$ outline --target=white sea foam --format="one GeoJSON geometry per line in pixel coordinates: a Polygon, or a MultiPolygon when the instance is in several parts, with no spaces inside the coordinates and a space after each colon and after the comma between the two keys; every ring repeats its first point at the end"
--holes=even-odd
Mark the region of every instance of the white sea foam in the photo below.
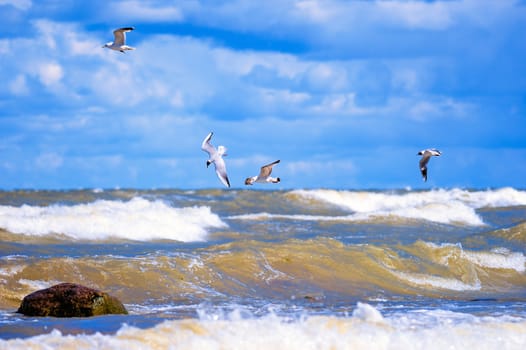
{"type": "Polygon", "coordinates": [[[476,213],[476,209],[487,207],[504,207],[522,205],[526,205],[526,192],[516,190],[512,188],[502,188],[504,189],[481,191],[470,191],[458,189],[446,190],[441,189],[422,192],[396,193],[326,190],[297,190],[289,192],[289,195],[298,196],[307,200],[313,200],[332,204],[357,214],[361,214],[371,217],[379,216],[384,217],[400,217],[410,219],[426,220],[441,223],[456,223],[476,226],[484,224],[482,220],[476,213]]]}
{"type": "Polygon", "coordinates": [[[60,331],[54,330],[49,333],[24,339],[0,340],[0,349],[48,349],[52,348],[77,349],[165,349],[169,348],[194,349],[371,349],[440,349],[523,349],[526,344],[526,321],[522,319],[514,321],[496,317],[491,318],[467,317],[459,313],[429,311],[384,318],[378,310],[372,306],[359,303],[352,317],[316,316],[303,318],[295,321],[286,320],[272,314],[261,318],[247,317],[241,313],[234,313],[226,317],[177,320],[167,320],[151,328],[143,329],[125,325],[115,334],[91,334],[63,335],[60,331]]]}
{"type": "Polygon", "coordinates": [[[363,212],[355,213],[348,215],[330,216],[332,215],[316,215],[294,214],[273,214],[265,212],[230,216],[229,219],[238,220],[264,220],[273,219],[305,221],[338,221],[342,222],[357,221],[365,221],[374,218],[400,218],[426,220],[441,223],[459,223],[473,225],[483,225],[483,222],[473,209],[461,207],[453,203],[448,206],[438,204],[432,205],[428,205],[422,208],[407,208],[390,211],[378,211],[369,213],[363,212]],[[446,217],[444,213],[450,214],[446,217]],[[458,207],[456,211],[454,207],[458,207]]]}
{"type": "Polygon", "coordinates": [[[54,280],[50,280],[46,281],[42,280],[36,280],[20,279],[18,282],[21,284],[25,285],[31,290],[40,290],[45,289],[57,284],[62,283],[62,281],[54,280]]]}
{"type": "Polygon", "coordinates": [[[194,207],[174,208],[161,201],[150,201],[137,197],[129,201],[119,201],[99,200],[91,203],[74,205],[53,205],[44,207],[24,205],[20,207],[8,206],[0,206],[0,227],[12,233],[39,236],[55,234],[61,234],[74,239],[87,240],[126,239],[143,241],[157,239],[168,239],[180,241],[201,241],[206,239],[209,228],[217,228],[226,227],[225,223],[207,207],[194,207]]]}
{"type": "Polygon", "coordinates": [[[352,316],[365,321],[377,323],[384,323],[385,320],[380,312],[375,308],[369,304],[358,302],[355,310],[353,311],[352,316]]]}
{"type": "Polygon", "coordinates": [[[484,267],[495,269],[512,269],[518,272],[522,273],[526,271],[526,258],[523,253],[514,252],[514,253],[507,251],[506,252],[493,250],[492,252],[474,252],[464,251],[464,255],[466,259],[477,265],[484,267]]]}
{"type": "MultiPolygon", "coordinates": [[[[520,252],[512,252],[508,249],[504,248],[495,248],[490,251],[475,251],[463,249],[461,243],[453,244],[449,243],[437,244],[430,242],[426,242],[425,245],[432,249],[447,249],[456,251],[456,255],[462,259],[465,259],[471,263],[483,268],[494,269],[503,269],[514,270],[520,273],[524,273],[526,270],[526,256],[520,252]]],[[[451,254],[441,258],[440,263],[446,265],[451,254]]]]}
{"type": "Polygon", "coordinates": [[[4,268],[0,267],[0,277],[8,277],[16,275],[18,273],[24,269],[26,267],[23,265],[18,265],[16,266],[9,266],[4,268]]]}
{"type": "Polygon", "coordinates": [[[430,287],[442,289],[446,290],[463,291],[475,291],[481,289],[481,282],[477,279],[472,283],[466,283],[460,280],[452,278],[446,278],[438,276],[434,276],[426,274],[414,273],[403,272],[399,271],[390,271],[397,277],[414,285],[426,287],[430,287]]]}
{"type": "Polygon", "coordinates": [[[366,219],[367,217],[363,215],[356,215],[334,216],[313,215],[293,214],[273,214],[265,212],[257,213],[237,215],[229,216],[228,219],[235,220],[265,220],[274,219],[306,221],[354,221],[362,219],[366,219]]]}
{"type": "MultiPolygon", "coordinates": [[[[472,251],[464,249],[460,244],[455,244],[445,243],[440,245],[430,242],[426,242],[425,244],[432,249],[441,249],[445,248],[457,250],[460,258],[465,259],[471,263],[483,268],[496,269],[505,269],[514,270],[520,273],[524,273],[526,270],[526,256],[521,252],[512,252],[505,248],[495,248],[490,251],[472,251]]],[[[446,265],[448,262],[448,256],[441,259],[441,263],[446,265]]]]}

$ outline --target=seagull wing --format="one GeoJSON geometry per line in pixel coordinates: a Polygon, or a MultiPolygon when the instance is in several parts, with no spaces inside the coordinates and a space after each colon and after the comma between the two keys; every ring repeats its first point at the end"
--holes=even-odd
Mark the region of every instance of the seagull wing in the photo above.
{"type": "Polygon", "coordinates": [[[280,162],[280,159],[269,164],[262,166],[260,172],[258,176],[260,178],[266,178],[271,175],[272,169],[272,167],[276,164],[280,162]]]}
{"type": "Polygon", "coordinates": [[[120,28],[113,31],[114,37],[114,44],[118,46],[121,46],[125,44],[125,39],[126,41],[125,34],[125,33],[134,30],[134,28],[132,27],[123,27],[125,28],[120,28]]]}
{"type": "Polygon", "coordinates": [[[420,168],[422,176],[424,181],[427,181],[427,167],[424,165],[425,166],[420,168]]]}
{"type": "Polygon", "coordinates": [[[427,151],[426,150],[423,154],[423,155],[419,162],[419,165],[421,169],[426,167],[427,163],[428,163],[431,156],[431,154],[427,151]]]}
{"type": "Polygon", "coordinates": [[[207,152],[210,156],[210,157],[216,153],[216,149],[214,147],[210,142],[211,138],[212,138],[213,132],[210,132],[205,138],[202,143],[201,148],[203,151],[207,152]]]}
{"type": "Polygon", "coordinates": [[[214,163],[215,167],[216,173],[221,182],[227,187],[230,187],[230,183],[227,174],[226,170],[226,166],[223,158],[222,157],[218,157],[214,163]]]}
{"type": "Polygon", "coordinates": [[[422,153],[423,155],[419,162],[419,165],[422,176],[425,182],[426,180],[427,182],[427,163],[428,163],[432,153],[427,150],[426,150],[422,153]]]}
{"type": "Polygon", "coordinates": [[[435,156],[439,156],[441,155],[441,151],[440,151],[437,149],[433,149],[429,150],[433,153],[431,155],[435,156]]]}

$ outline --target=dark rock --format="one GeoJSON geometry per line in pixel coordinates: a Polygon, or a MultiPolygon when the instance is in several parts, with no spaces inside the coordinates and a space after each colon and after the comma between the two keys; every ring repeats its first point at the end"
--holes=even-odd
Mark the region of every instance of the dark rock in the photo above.
{"type": "Polygon", "coordinates": [[[26,296],[23,300],[17,312],[29,316],[77,317],[85,317],[109,314],[127,314],[127,310],[119,300],[103,292],[80,285],[71,283],[62,283],[49,288],[37,291],[26,296]]]}

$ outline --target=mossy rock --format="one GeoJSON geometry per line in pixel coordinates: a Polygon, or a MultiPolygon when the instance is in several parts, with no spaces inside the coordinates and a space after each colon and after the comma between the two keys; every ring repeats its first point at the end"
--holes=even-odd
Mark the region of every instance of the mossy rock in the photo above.
{"type": "Polygon", "coordinates": [[[75,317],[86,317],[110,314],[126,314],[128,313],[123,304],[116,298],[106,293],[74,283],[62,283],[49,288],[37,291],[28,295],[23,299],[17,312],[29,316],[75,317]]]}

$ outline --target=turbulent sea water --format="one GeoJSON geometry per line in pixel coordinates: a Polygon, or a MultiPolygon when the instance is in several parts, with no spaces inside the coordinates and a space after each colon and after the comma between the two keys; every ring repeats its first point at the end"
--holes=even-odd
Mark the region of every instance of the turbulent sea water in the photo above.
{"type": "Polygon", "coordinates": [[[221,349],[343,349],[354,348],[381,349],[525,349],[526,340],[526,191],[510,188],[479,190],[451,189],[382,191],[318,190],[269,191],[247,190],[150,190],[0,191],[0,349],[83,349],[104,348],[152,349],[178,348],[221,349]],[[24,295],[63,282],[78,283],[113,294],[124,303],[130,314],[71,319],[26,317],[15,313],[24,295]]]}

